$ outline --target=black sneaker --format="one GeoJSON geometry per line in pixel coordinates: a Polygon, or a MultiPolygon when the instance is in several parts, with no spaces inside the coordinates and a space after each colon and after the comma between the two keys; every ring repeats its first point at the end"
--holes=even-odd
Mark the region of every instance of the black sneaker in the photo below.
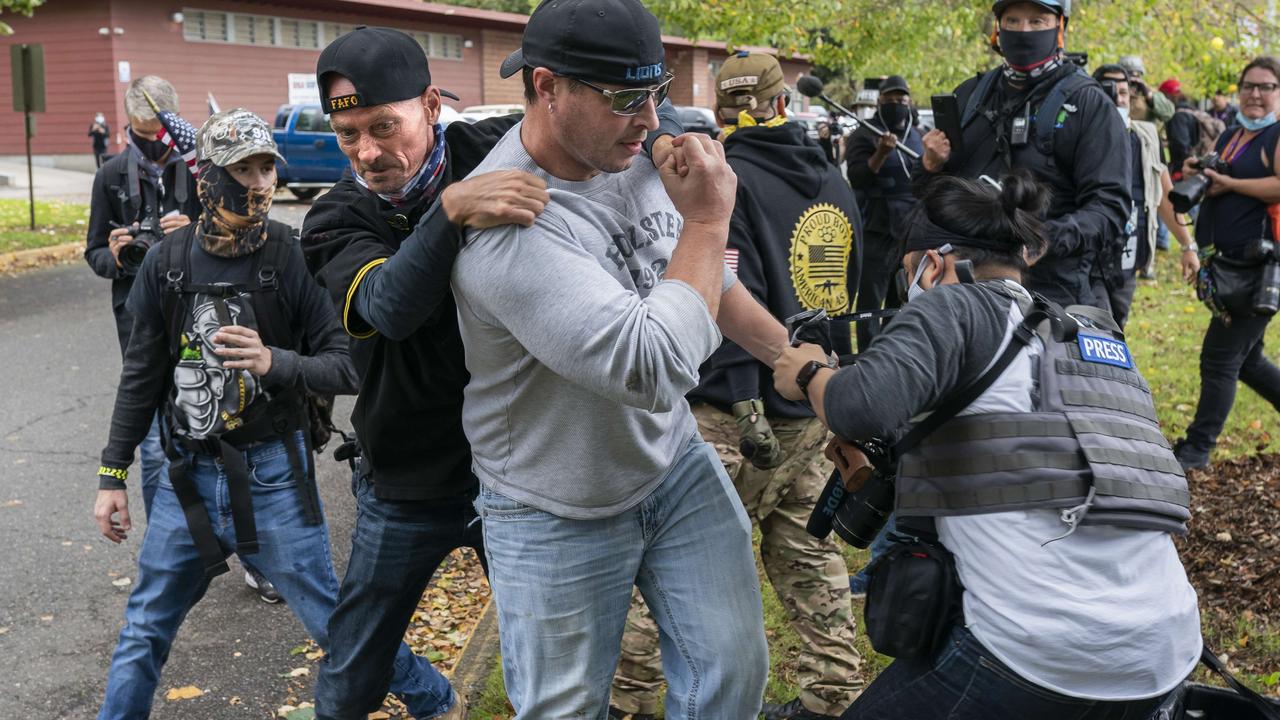
{"type": "Polygon", "coordinates": [[[656,715],[643,713],[628,713],[610,705],[608,716],[611,720],[658,720],[656,715]]]}
{"type": "Polygon", "coordinates": [[[1191,447],[1185,439],[1179,439],[1172,448],[1176,458],[1184,471],[1203,469],[1209,467],[1209,452],[1197,450],[1191,447]]]}
{"type": "Polygon", "coordinates": [[[798,697],[784,704],[765,704],[762,709],[763,720],[837,720],[837,716],[823,715],[811,712],[805,708],[798,697]]]}
{"type": "Polygon", "coordinates": [[[245,565],[245,584],[250,588],[256,591],[261,600],[266,603],[273,604],[281,602],[282,597],[271,582],[264,576],[254,568],[245,565]]]}

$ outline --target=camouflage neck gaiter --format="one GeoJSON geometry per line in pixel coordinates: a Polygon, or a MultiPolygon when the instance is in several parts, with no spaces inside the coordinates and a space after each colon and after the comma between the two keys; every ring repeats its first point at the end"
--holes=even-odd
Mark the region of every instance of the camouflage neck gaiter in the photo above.
{"type": "Polygon", "coordinates": [[[197,227],[197,237],[206,253],[223,257],[241,257],[255,252],[265,243],[267,236],[267,219],[275,190],[255,190],[243,186],[222,167],[209,163],[203,163],[197,184],[198,194],[203,209],[197,227]]]}

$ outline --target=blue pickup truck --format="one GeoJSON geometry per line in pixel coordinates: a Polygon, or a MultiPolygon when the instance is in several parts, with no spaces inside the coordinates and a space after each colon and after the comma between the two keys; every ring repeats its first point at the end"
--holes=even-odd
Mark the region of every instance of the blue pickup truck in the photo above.
{"type": "Polygon", "coordinates": [[[335,134],[319,104],[311,105],[283,105],[277,112],[274,124],[273,135],[279,150],[287,162],[278,166],[278,184],[289,189],[298,199],[307,200],[338,181],[350,164],[338,147],[335,134]]]}

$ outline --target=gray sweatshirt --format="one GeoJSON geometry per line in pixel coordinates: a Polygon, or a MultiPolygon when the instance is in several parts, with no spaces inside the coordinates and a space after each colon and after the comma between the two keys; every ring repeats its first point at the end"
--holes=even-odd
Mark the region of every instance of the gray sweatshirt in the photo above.
{"type": "MultiPolygon", "coordinates": [[[[482,483],[512,499],[563,517],[581,519],[609,517],[636,505],[660,483],[698,429],[683,395],[697,385],[699,365],[720,345],[721,336],[701,296],[686,283],[662,279],[683,225],[651,162],[639,156],[628,170],[575,183],[554,178],[537,166],[522,146],[518,124],[503,138],[472,175],[503,169],[525,170],[546,180],[552,201],[530,229],[514,225],[469,232],[451,275],[471,380],[465,391],[463,423],[473,451],[475,472],[482,483]]],[[[725,269],[725,289],[735,280],[725,269]]]]}

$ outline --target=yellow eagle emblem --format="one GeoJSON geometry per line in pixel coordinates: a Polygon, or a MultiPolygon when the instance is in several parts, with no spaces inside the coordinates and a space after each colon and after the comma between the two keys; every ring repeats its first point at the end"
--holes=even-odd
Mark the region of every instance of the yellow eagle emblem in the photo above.
{"type": "Polygon", "coordinates": [[[842,211],[834,205],[822,203],[808,208],[799,218],[792,235],[790,253],[790,267],[792,283],[800,303],[805,309],[812,310],[821,308],[831,312],[847,311],[851,305],[848,289],[849,259],[853,244],[852,224],[842,211]]]}

